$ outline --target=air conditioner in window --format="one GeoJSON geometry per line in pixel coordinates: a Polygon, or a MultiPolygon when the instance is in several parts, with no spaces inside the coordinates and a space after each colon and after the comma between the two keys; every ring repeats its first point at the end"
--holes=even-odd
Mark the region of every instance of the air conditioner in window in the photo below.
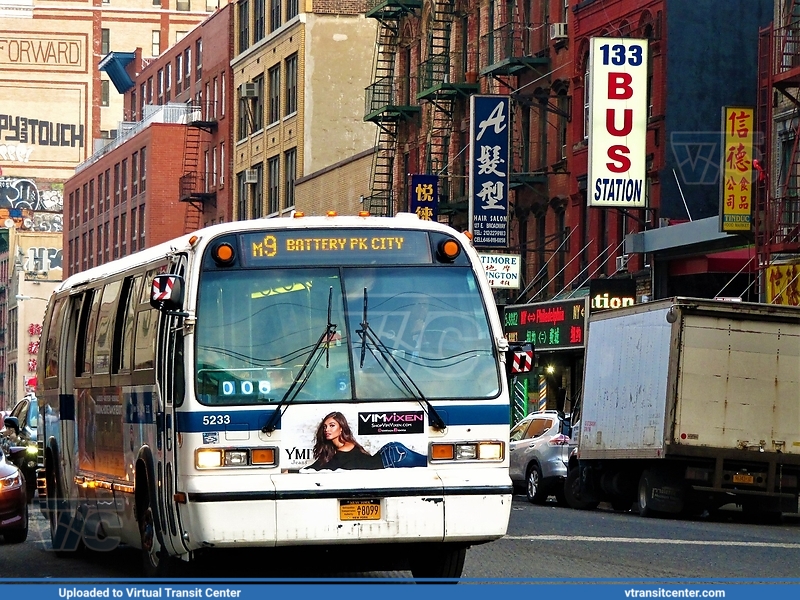
{"type": "Polygon", "coordinates": [[[623,255],[616,257],[616,271],[618,272],[627,271],[628,263],[629,259],[629,255],[623,253],[623,255]]]}
{"type": "Polygon", "coordinates": [[[550,40],[561,40],[567,38],[567,22],[551,23],[550,26],[550,40]]]}
{"type": "Polygon", "coordinates": [[[240,94],[242,98],[258,98],[258,89],[256,83],[252,82],[247,82],[240,85],[240,94]]]}
{"type": "Polygon", "coordinates": [[[244,183],[249,184],[254,184],[258,182],[258,173],[256,169],[245,169],[244,174],[244,183]]]}

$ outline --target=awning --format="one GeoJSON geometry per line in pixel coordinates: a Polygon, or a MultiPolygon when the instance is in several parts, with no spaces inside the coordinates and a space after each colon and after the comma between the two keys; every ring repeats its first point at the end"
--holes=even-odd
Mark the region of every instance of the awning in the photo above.
{"type": "Polygon", "coordinates": [[[135,58],[135,52],[122,52],[116,51],[110,53],[103,58],[98,65],[98,69],[107,73],[110,79],[119,93],[123,94],[134,86],[134,83],[126,70],[126,66],[135,58]]]}
{"type": "Polygon", "coordinates": [[[754,247],[707,254],[697,256],[674,259],[669,262],[669,276],[710,273],[756,273],[758,265],[754,247]]]}

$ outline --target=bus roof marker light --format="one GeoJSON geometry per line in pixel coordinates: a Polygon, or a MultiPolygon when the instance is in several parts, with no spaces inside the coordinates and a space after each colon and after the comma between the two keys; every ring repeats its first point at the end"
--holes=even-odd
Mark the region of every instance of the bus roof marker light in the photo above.
{"type": "Polygon", "coordinates": [[[332,210],[328,210],[330,211],[327,211],[326,216],[330,217],[334,217],[339,215],[338,214],[337,211],[332,210]]]}
{"type": "Polygon", "coordinates": [[[361,217],[369,217],[371,212],[362,210],[358,212],[358,216],[361,217]]]}
{"type": "Polygon", "coordinates": [[[195,243],[200,239],[199,236],[195,235],[192,235],[189,239],[188,241],[190,246],[193,247],[194,247],[195,243]]]}
{"type": "Polygon", "coordinates": [[[450,239],[440,241],[437,248],[437,253],[441,261],[446,262],[452,262],[461,253],[461,249],[458,243],[454,240],[450,239]]]}
{"type": "Polygon", "coordinates": [[[233,246],[226,242],[224,242],[219,244],[213,249],[212,254],[214,260],[218,266],[227,266],[233,263],[235,259],[235,252],[233,246]]]}
{"type": "Polygon", "coordinates": [[[293,218],[301,218],[305,216],[303,211],[294,211],[293,216],[293,218]]]}

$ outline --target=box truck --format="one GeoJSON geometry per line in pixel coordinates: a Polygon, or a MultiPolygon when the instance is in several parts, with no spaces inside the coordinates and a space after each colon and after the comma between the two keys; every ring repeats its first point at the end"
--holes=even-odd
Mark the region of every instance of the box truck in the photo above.
{"type": "Polygon", "coordinates": [[[565,487],[568,503],[578,508],[590,508],[605,500],[617,508],[637,506],[641,515],[710,512],[733,502],[745,511],[769,515],[797,511],[800,479],[800,307],[675,297],[591,315],[588,328],[582,400],[577,429],[577,451],[573,454],[565,487]]]}

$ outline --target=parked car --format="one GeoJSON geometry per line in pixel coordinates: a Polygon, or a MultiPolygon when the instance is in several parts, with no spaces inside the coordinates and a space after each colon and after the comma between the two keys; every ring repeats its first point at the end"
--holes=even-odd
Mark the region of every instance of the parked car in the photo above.
{"type": "Polygon", "coordinates": [[[25,479],[18,467],[8,460],[5,450],[0,450],[0,533],[7,543],[22,543],[27,539],[28,531],[28,505],[25,479]]]}
{"type": "Polygon", "coordinates": [[[559,504],[565,504],[564,491],[564,482],[566,478],[570,439],[569,434],[571,430],[568,416],[553,410],[529,414],[512,427],[510,438],[510,476],[515,486],[524,487],[529,501],[533,503],[544,503],[549,495],[554,495],[559,504]]]}
{"type": "Polygon", "coordinates": [[[37,431],[39,412],[36,396],[31,394],[26,396],[16,404],[9,414],[3,420],[3,427],[0,431],[0,445],[7,455],[13,455],[12,462],[22,471],[26,481],[28,501],[32,501],[36,488],[36,475],[38,454],[37,439],[37,431]],[[11,453],[12,448],[22,448],[25,450],[11,453]]]}

